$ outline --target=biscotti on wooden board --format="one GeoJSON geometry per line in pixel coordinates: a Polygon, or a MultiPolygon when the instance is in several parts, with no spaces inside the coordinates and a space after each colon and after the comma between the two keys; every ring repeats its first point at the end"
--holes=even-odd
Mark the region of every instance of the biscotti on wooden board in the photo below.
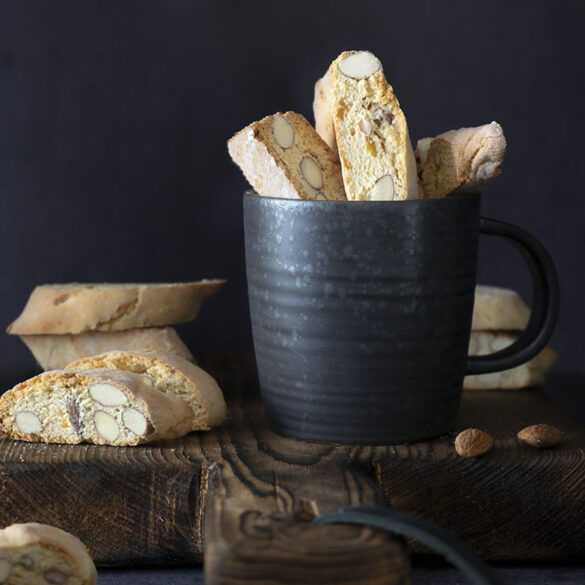
{"type": "Polygon", "coordinates": [[[33,354],[39,365],[45,370],[64,369],[69,363],[82,358],[99,354],[114,350],[147,350],[158,352],[175,354],[189,361],[193,361],[193,356],[173,327],[151,327],[108,332],[100,331],[90,331],[74,335],[69,334],[21,335],[22,340],[33,354]]]}
{"type": "Polygon", "coordinates": [[[77,444],[83,442],[106,445],[135,445],[159,439],[173,438],[189,433],[193,422],[193,411],[187,402],[172,395],[155,390],[152,386],[152,380],[146,376],[118,370],[96,369],[83,372],[65,371],[49,371],[38,375],[17,385],[0,397],[0,434],[5,437],[32,442],[63,443],[77,444]]]}
{"type": "Polygon", "coordinates": [[[0,583],[7,585],[94,585],[97,580],[97,572],[88,549],[80,540],[70,533],[53,526],[31,522],[22,524],[14,524],[0,530],[0,583]]]}
{"type": "Polygon", "coordinates": [[[119,331],[136,328],[164,326],[191,321],[197,314],[202,302],[221,288],[225,280],[204,280],[199,282],[166,284],[57,284],[39,285],[33,291],[22,313],[7,329],[8,333],[21,335],[58,334],[76,334],[88,331],[119,331]]]}
{"type": "Polygon", "coordinates": [[[506,142],[502,128],[496,121],[482,126],[448,131],[433,138],[424,138],[418,141],[416,155],[418,171],[421,187],[421,196],[425,198],[443,197],[452,194],[477,192],[488,182],[500,174],[506,148],[506,142]]]}
{"type": "Polygon", "coordinates": [[[530,309],[516,291],[500,287],[483,285],[476,285],[472,323],[472,331],[518,331],[523,330],[527,327],[531,313],[530,309]]]}
{"type": "Polygon", "coordinates": [[[117,351],[77,360],[67,366],[67,370],[79,371],[99,369],[103,368],[126,371],[142,375],[156,390],[183,400],[189,404],[193,412],[191,430],[206,430],[219,424],[225,419],[226,407],[222,392],[214,378],[194,364],[176,355],[169,353],[146,351],[117,351]]]}
{"type": "Polygon", "coordinates": [[[545,380],[545,375],[547,370],[535,367],[528,362],[510,369],[496,372],[464,376],[463,389],[468,391],[479,390],[517,390],[534,387],[544,384],[545,380]]]}
{"type": "MultiPolygon", "coordinates": [[[[497,372],[466,376],[464,380],[464,389],[471,390],[493,389],[512,390],[538,385],[544,382],[546,372],[551,368],[557,358],[556,352],[551,347],[545,347],[542,351],[529,361],[514,368],[497,372]]],[[[478,331],[472,331],[470,338],[469,355],[474,356],[491,354],[502,350],[511,345],[518,339],[519,335],[508,332],[478,331]]]]}
{"type": "Polygon", "coordinates": [[[296,199],[329,200],[341,200],[346,199],[344,191],[339,160],[304,117],[293,112],[278,113],[251,124],[234,135],[228,142],[229,154],[258,194],[265,196],[296,199]]]}
{"type": "MultiPolygon", "coordinates": [[[[469,350],[469,355],[475,356],[495,353],[504,349],[516,341],[527,326],[530,318],[530,309],[516,291],[495,286],[476,285],[469,350]]],[[[545,347],[540,353],[528,362],[507,370],[490,373],[465,376],[463,389],[470,390],[483,390],[487,389],[514,390],[538,385],[544,382],[546,374],[556,360],[557,354],[551,347],[545,347]]]]}
{"type": "MultiPolygon", "coordinates": [[[[336,140],[347,198],[351,200],[395,200],[414,199],[418,197],[416,165],[405,116],[393,91],[386,79],[379,59],[369,51],[348,51],[342,53],[331,65],[329,69],[331,88],[329,93],[336,140]]],[[[315,112],[316,117],[328,114],[324,108],[315,112]]],[[[324,121],[319,120],[318,126],[327,125],[324,121]]],[[[326,77],[321,83],[326,84],[326,77]]]]}

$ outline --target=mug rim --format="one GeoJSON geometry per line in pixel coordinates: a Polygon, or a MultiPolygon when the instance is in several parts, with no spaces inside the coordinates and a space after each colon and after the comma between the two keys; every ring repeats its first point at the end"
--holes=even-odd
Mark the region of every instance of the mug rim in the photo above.
{"type": "Polygon", "coordinates": [[[342,205],[363,206],[365,205],[386,207],[390,204],[419,205],[444,205],[453,204],[462,200],[477,200],[481,198],[481,192],[461,193],[438,198],[423,198],[399,200],[384,200],[380,201],[360,200],[329,200],[295,199],[260,195],[252,189],[244,190],[244,199],[256,200],[275,203],[278,202],[285,202],[291,204],[300,204],[318,207],[331,204],[342,205]]]}

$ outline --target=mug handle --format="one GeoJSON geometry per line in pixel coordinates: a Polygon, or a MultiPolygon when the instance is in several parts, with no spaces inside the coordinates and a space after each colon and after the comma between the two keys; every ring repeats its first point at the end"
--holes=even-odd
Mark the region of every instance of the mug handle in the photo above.
{"type": "Polygon", "coordinates": [[[532,277],[533,287],[533,300],[530,319],[527,328],[513,344],[493,354],[481,356],[468,356],[466,375],[486,373],[510,369],[528,361],[540,352],[549,340],[555,326],[559,308],[559,288],[556,270],[551,257],[542,243],[529,233],[514,225],[496,220],[480,217],[480,234],[500,236],[505,239],[519,250],[527,264],[532,277]]]}
{"type": "Polygon", "coordinates": [[[313,521],[313,525],[337,524],[335,523],[363,525],[384,530],[403,537],[410,537],[426,545],[443,556],[463,573],[473,585],[503,585],[502,581],[476,553],[452,534],[441,527],[425,519],[400,511],[391,508],[379,506],[349,506],[340,508],[317,517],[313,521]]]}

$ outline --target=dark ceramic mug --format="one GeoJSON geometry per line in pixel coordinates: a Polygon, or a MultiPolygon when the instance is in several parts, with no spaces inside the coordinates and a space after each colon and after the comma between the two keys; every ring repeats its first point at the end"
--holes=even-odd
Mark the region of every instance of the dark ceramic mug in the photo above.
{"type": "Polygon", "coordinates": [[[253,338],[263,402],[270,427],[278,433],[301,439],[333,442],[378,444],[420,440],[437,436],[454,430],[464,375],[506,370],[529,360],[544,347],[554,328],[560,300],[555,268],[545,248],[534,237],[514,225],[480,217],[480,195],[469,195],[438,199],[389,202],[303,201],[261,197],[249,192],[243,197],[247,278],[253,338]],[[501,236],[519,248],[533,276],[533,303],[530,324],[515,344],[490,356],[467,357],[475,287],[479,233],[501,236]]]}

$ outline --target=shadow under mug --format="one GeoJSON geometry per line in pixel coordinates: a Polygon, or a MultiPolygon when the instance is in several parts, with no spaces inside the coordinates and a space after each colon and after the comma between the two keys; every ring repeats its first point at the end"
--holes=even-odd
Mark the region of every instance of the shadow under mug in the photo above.
{"type": "Polygon", "coordinates": [[[306,201],[262,197],[248,192],[244,197],[245,253],[251,321],[260,386],[268,423],[275,432],[298,439],[356,444],[383,444],[413,441],[434,437],[454,430],[465,375],[510,369],[531,359],[544,347],[555,325],[560,300],[555,267],[544,246],[533,236],[513,225],[481,217],[479,194],[437,199],[390,202],[306,201]],[[479,233],[503,237],[521,251],[533,277],[533,305],[529,325],[514,344],[490,356],[467,357],[475,289],[479,233]]]}

